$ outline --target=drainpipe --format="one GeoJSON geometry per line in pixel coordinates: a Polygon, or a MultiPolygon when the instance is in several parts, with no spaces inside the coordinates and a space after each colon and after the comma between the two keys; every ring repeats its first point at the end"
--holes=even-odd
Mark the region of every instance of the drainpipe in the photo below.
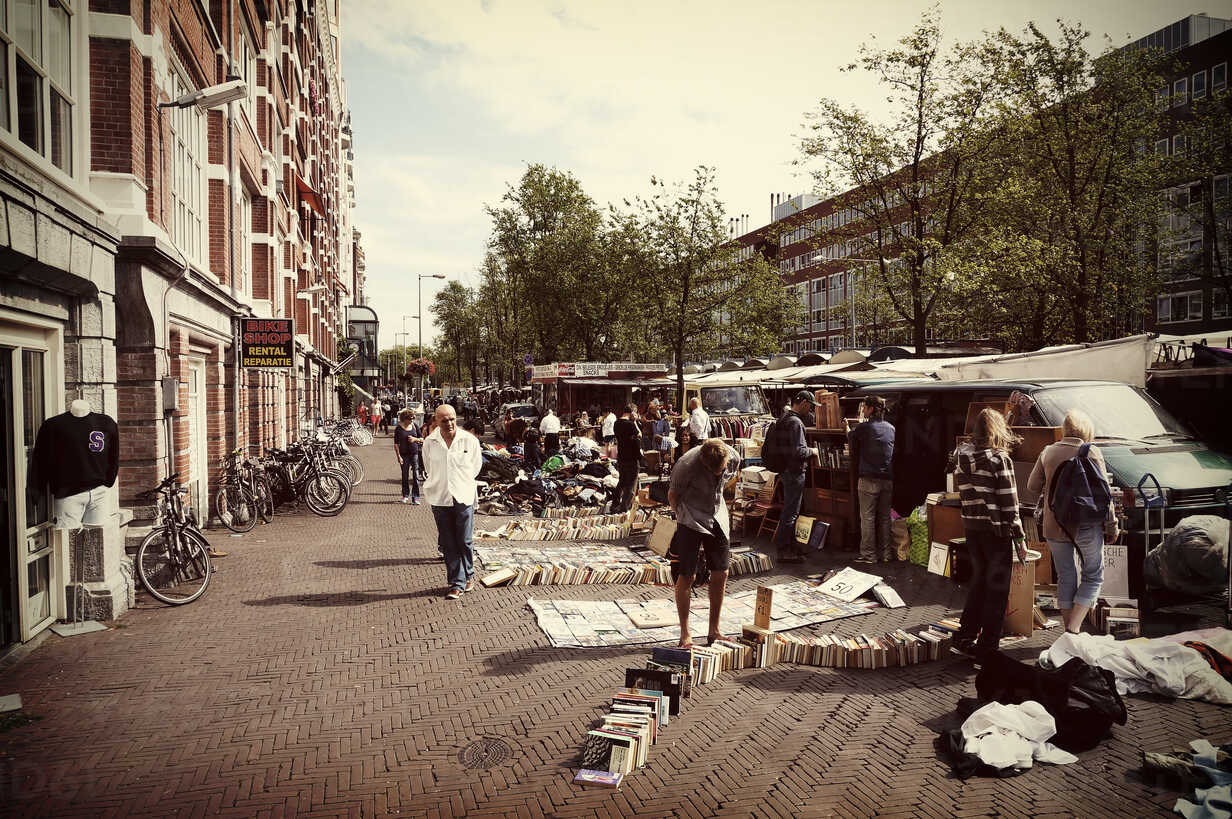
{"type": "MultiPolygon", "coordinates": [[[[231,102],[227,104],[228,158],[228,215],[229,235],[228,239],[230,263],[230,290],[233,301],[238,302],[239,291],[237,285],[235,211],[236,173],[234,159],[234,139],[235,103],[231,102]]],[[[240,365],[240,348],[238,328],[239,321],[238,317],[233,320],[233,349],[234,367],[232,431],[236,447],[240,447],[240,405],[241,397],[240,382],[242,371],[240,365]]],[[[235,77],[234,65],[227,78],[235,77]]]]}

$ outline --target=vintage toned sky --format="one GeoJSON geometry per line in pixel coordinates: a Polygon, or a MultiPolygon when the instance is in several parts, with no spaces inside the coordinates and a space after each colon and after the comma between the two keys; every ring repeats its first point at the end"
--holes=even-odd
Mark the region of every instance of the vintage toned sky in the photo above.
{"type": "MultiPolygon", "coordinates": [[[[475,283],[490,227],[484,204],[496,204],[529,162],[571,171],[600,206],[646,192],[651,175],[676,181],[689,177],[698,164],[715,166],[721,195],[730,215],[749,214],[749,229],[769,222],[769,199],[772,192],[798,194],[810,190],[810,181],[791,163],[797,158],[803,115],[823,96],[877,108],[878,89],[859,73],[839,73],[838,67],[852,62],[860,44],[874,39],[887,44],[907,32],[932,3],[920,0],[342,0],[343,70],[347,81],[355,141],[356,225],[363,233],[369,296],[380,317],[382,347],[393,344],[404,314],[416,314],[416,273],[443,273],[469,284],[475,283]]],[[[1173,0],[946,0],[941,4],[942,25],[948,39],[966,40],[1002,26],[1020,31],[1030,19],[1051,33],[1055,20],[1079,21],[1093,33],[1091,50],[1101,50],[1106,35],[1118,46],[1193,13],[1232,18],[1230,0],[1202,0],[1188,7],[1173,0]]],[[[424,280],[425,306],[442,281],[424,280]]],[[[430,319],[423,329],[427,344],[433,335],[430,319]]],[[[414,343],[414,319],[404,321],[414,343]]]]}

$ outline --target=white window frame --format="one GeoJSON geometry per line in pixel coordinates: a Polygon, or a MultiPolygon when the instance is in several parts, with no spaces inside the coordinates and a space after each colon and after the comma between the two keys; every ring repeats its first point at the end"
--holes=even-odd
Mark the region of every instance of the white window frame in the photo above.
{"type": "Polygon", "coordinates": [[[257,66],[256,49],[254,42],[249,36],[246,25],[241,24],[238,28],[242,29],[238,38],[238,53],[236,57],[237,67],[246,84],[247,95],[240,103],[240,107],[246,114],[254,134],[257,128],[256,107],[256,70],[257,66]]]}
{"type": "Polygon", "coordinates": [[[1188,103],[1188,77],[1183,77],[1172,82],[1172,107],[1181,107],[1188,103]]]}
{"type": "Polygon", "coordinates": [[[3,107],[0,129],[5,144],[61,181],[79,182],[85,178],[87,133],[83,123],[86,97],[82,92],[88,86],[88,57],[83,45],[85,34],[75,8],[82,0],[36,0],[39,17],[38,56],[31,54],[18,44],[9,20],[14,19],[16,12],[13,0],[8,0],[0,5],[7,14],[7,19],[0,18],[0,45],[5,51],[0,71],[4,71],[5,93],[0,103],[3,107]],[[37,127],[39,145],[31,146],[20,139],[18,116],[17,59],[29,66],[38,79],[39,119],[37,127]],[[68,58],[65,78],[52,78],[48,64],[52,41],[49,24],[49,8],[52,4],[61,8],[67,16],[68,32],[62,47],[68,58]],[[52,160],[52,94],[64,101],[69,108],[68,143],[63,150],[64,167],[52,160]]]}
{"type": "Polygon", "coordinates": [[[1206,83],[1206,71],[1202,70],[1192,75],[1190,84],[1192,97],[1195,100],[1204,98],[1207,92],[1206,83]],[[1199,88],[1199,78],[1201,81],[1201,88],[1199,88]]]}
{"type": "Polygon", "coordinates": [[[239,194],[236,211],[237,219],[238,271],[238,277],[237,281],[239,292],[251,297],[253,292],[252,281],[252,199],[246,187],[241,183],[239,187],[239,194]]]}
{"type": "Polygon", "coordinates": [[[1177,134],[1172,137],[1172,143],[1171,147],[1173,156],[1178,156],[1184,153],[1186,148],[1186,137],[1182,134],[1177,134]]]}
{"type": "Polygon", "coordinates": [[[1161,294],[1157,298],[1156,318],[1158,324],[1173,323],[1178,323],[1190,321],[1200,321],[1203,317],[1203,295],[1201,290],[1161,294]],[[1171,312],[1172,299],[1186,298],[1186,316],[1177,318],[1171,312]],[[1166,303],[1168,307],[1168,317],[1164,318],[1161,313],[1160,307],[1166,303]],[[1197,317],[1193,316],[1195,300],[1197,305],[1197,317]]]}
{"type": "MultiPolygon", "coordinates": [[[[165,108],[170,136],[169,158],[171,163],[167,176],[171,197],[169,234],[179,250],[192,262],[204,269],[208,269],[208,181],[206,173],[208,161],[206,116],[195,106],[165,108]]],[[[171,79],[170,100],[196,90],[178,65],[173,65],[169,75],[171,79]]]]}
{"type": "Polygon", "coordinates": [[[1211,70],[1211,79],[1210,88],[1211,92],[1219,91],[1227,86],[1227,62],[1214,65],[1211,70]],[[1221,75],[1221,80],[1216,78],[1217,73],[1221,75]]]}

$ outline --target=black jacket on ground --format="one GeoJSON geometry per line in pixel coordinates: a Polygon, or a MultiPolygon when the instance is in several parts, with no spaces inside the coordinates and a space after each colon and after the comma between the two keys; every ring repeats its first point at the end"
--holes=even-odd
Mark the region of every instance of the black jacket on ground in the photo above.
{"type": "Polygon", "coordinates": [[[32,459],[32,470],[28,478],[29,488],[37,490],[48,484],[57,499],[87,491],[100,486],[114,486],[118,472],[118,428],[115,420],[103,414],[93,412],[80,418],[66,412],[45,420],[38,432],[32,459]]]}

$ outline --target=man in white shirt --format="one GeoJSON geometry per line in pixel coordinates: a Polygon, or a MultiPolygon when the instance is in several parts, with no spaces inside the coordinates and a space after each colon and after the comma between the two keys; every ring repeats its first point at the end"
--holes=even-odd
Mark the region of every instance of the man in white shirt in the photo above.
{"type": "Polygon", "coordinates": [[[543,435],[545,456],[549,456],[559,451],[561,423],[559,418],[550,407],[545,413],[539,425],[540,431],[543,435]]]}
{"type": "Polygon", "coordinates": [[[709,438],[710,417],[702,407],[698,397],[692,397],[689,402],[690,414],[688,424],[690,434],[695,446],[709,438]]]}
{"type": "Polygon", "coordinates": [[[615,440],[615,431],[616,415],[609,407],[606,412],[601,421],[600,436],[602,443],[609,444],[615,440]]]}
{"type": "Polygon", "coordinates": [[[438,543],[446,564],[449,589],[445,599],[457,600],[463,592],[474,589],[472,541],[474,508],[477,492],[476,479],[483,465],[480,443],[474,435],[458,427],[456,411],[446,403],[435,410],[436,427],[423,443],[422,455],[428,475],[423,488],[423,495],[431,506],[438,533],[438,543]]]}

